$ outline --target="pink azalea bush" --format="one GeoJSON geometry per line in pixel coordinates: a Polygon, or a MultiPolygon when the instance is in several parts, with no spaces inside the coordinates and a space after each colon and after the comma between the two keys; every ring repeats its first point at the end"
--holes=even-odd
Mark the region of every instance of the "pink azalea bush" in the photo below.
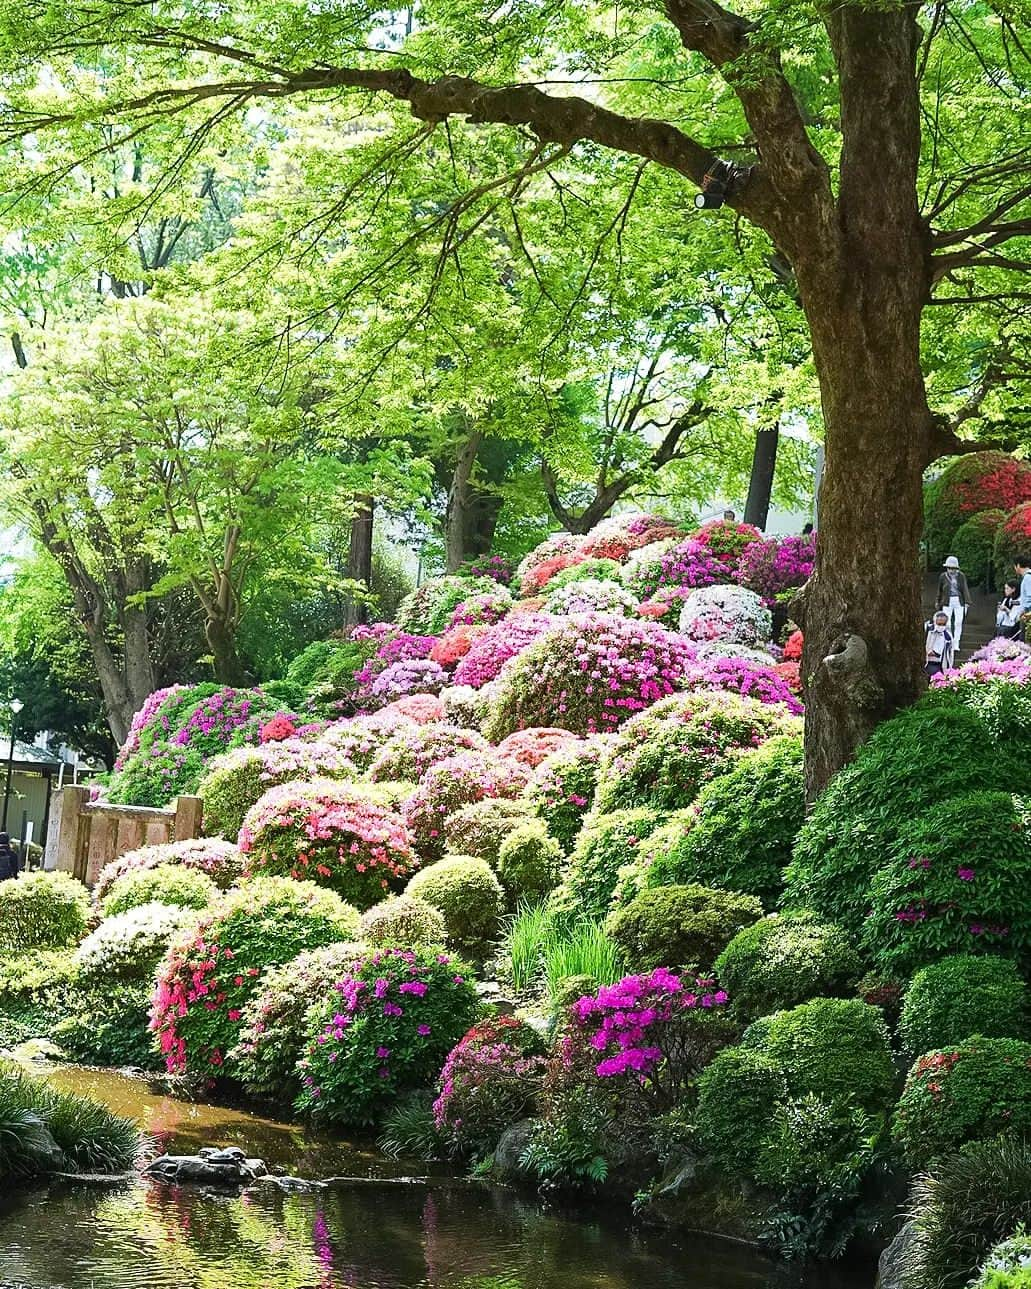
{"type": "Polygon", "coordinates": [[[994,662],[1020,660],[1026,660],[1031,664],[1031,646],[1022,640],[1008,640],[997,636],[988,642],[970,657],[969,662],[982,662],[989,661],[994,662]]]}
{"type": "Polygon", "coordinates": [[[730,576],[727,565],[721,560],[703,543],[692,537],[664,551],[651,561],[638,560],[626,568],[624,579],[626,586],[642,600],[653,599],[662,588],[673,587],[690,589],[709,586],[728,580],[730,576]]]}
{"type": "Polygon", "coordinates": [[[793,714],[802,714],[803,708],[792,688],[773,666],[763,666],[742,658],[715,658],[696,661],[687,671],[681,683],[683,690],[707,689],[725,690],[767,703],[783,703],[793,714]]]}
{"type": "Polygon", "coordinates": [[[432,766],[441,761],[468,751],[486,752],[490,748],[485,738],[476,731],[445,724],[429,724],[421,726],[410,724],[402,728],[385,743],[371,765],[368,776],[372,782],[387,782],[391,781],[418,782],[432,766]]]}
{"type": "Polygon", "coordinates": [[[462,576],[472,578],[489,578],[503,586],[508,586],[513,579],[515,569],[512,561],[508,556],[501,554],[483,554],[465,562],[457,572],[462,576]]]}
{"type": "Polygon", "coordinates": [[[580,740],[575,744],[553,752],[536,768],[527,795],[536,815],[543,820],[549,832],[567,852],[572,849],[595,797],[600,763],[613,740],[612,736],[596,736],[589,740],[580,740]]]}
{"type": "Polygon", "coordinates": [[[513,603],[512,596],[500,587],[493,592],[482,592],[460,602],[453,611],[448,625],[449,629],[460,626],[491,625],[502,620],[511,609],[513,603]]]}
{"type": "Polygon", "coordinates": [[[433,1105],[434,1123],[438,1134],[454,1155],[484,1154],[492,1150],[507,1127],[527,1117],[534,1110],[547,1066],[544,1045],[537,1032],[524,1022],[511,1017],[489,1017],[471,1028],[449,1053],[438,1081],[438,1093],[433,1105]]]}
{"type": "Polygon", "coordinates": [[[815,562],[815,536],[809,535],[766,539],[749,542],[738,556],[735,571],[736,580],[761,596],[766,604],[772,605],[778,595],[793,588],[801,587],[811,576],[815,562]]]}
{"type": "Polygon", "coordinates": [[[396,700],[380,711],[382,716],[394,715],[408,719],[418,725],[440,722],[446,720],[446,710],[444,702],[438,695],[418,693],[406,696],[396,700]]]}
{"type": "Polygon", "coordinates": [[[529,779],[529,769],[515,761],[484,752],[467,752],[439,762],[427,770],[415,791],[404,804],[404,818],[414,846],[420,857],[427,862],[440,858],[444,852],[444,830],[448,818],[463,807],[488,798],[514,799],[523,791],[529,779]]]}
{"type": "Polygon", "coordinates": [[[583,739],[567,730],[556,727],[537,727],[517,731],[504,739],[497,747],[498,756],[512,759],[533,770],[555,752],[572,751],[583,746],[583,739]]]}
{"type": "Polygon", "coordinates": [[[387,705],[399,699],[413,694],[436,693],[448,683],[447,672],[436,662],[429,658],[420,660],[410,660],[393,663],[380,673],[371,684],[363,699],[373,705],[387,705]]]}
{"type": "Polygon", "coordinates": [[[513,581],[519,586],[521,594],[526,595],[531,593],[527,588],[526,581],[540,565],[556,557],[574,555],[584,543],[584,538],[565,532],[559,532],[551,535],[532,550],[518,563],[513,581]]]}
{"type": "Polygon", "coordinates": [[[221,889],[227,889],[238,881],[243,870],[243,858],[236,844],[219,838],[199,838],[185,841],[145,846],[127,852],[102,867],[92,893],[98,904],[102,903],[116,881],[130,873],[142,872],[169,864],[179,864],[199,871],[210,877],[221,889]]]}
{"type": "Polygon", "coordinates": [[[972,659],[958,667],[931,677],[930,684],[933,689],[954,689],[973,684],[986,684],[999,681],[1027,685],[1031,680],[1031,657],[1018,656],[1007,658],[987,658],[979,661],[972,659]]]}
{"type": "Polygon", "coordinates": [[[331,723],[322,733],[321,741],[337,749],[360,770],[367,770],[383,747],[401,731],[414,729],[416,723],[407,713],[400,711],[396,703],[381,709],[377,712],[331,723]]]}
{"type": "Polygon", "coordinates": [[[758,595],[742,587],[723,585],[700,589],[683,605],[680,621],[680,632],[694,642],[718,641],[754,647],[769,641],[772,633],[772,616],[758,595]]]}
{"type": "Polygon", "coordinates": [[[584,615],[561,621],[508,663],[500,676],[493,709],[484,726],[487,736],[498,741],[518,729],[554,724],[578,733],[606,732],[674,690],[694,655],[688,643],[660,626],[612,615],[584,615]]]}
{"type": "Polygon", "coordinates": [[[376,624],[372,627],[359,627],[354,630],[369,633],[369,640],[378,642],[363,666],[353,674],[358,699],[367,699],[376,679],[394,664],[428,659],[436,640],[436,636],[404,632],[386,624],[376,624]],[[378,629],[387,625],[385,632],[378,629]]]}
{"type": "Polygon", "coordinates": [[[174,939],[159,967],[149,1021],[169,1073],[196,1073],[211,1078],[221,1073],[227,1052],[239,1041],[243,1011],[256,990],[265,967],[294,960],[302,951],[357,937],[360,915],[332,892],[309,883],[277,878],[261,878],[229,891],[174,939]]]}
{"type": "Polygon", "coordinates": [[[248,876],[265,874],[307,880],[332,889],[362,910],[383,899],[384,893],[401,883],[417,865],[405,822],[398,814],[372,801],[358,786],[327,780],[309,782],[291,782],[272,788],[247,812],[239,836],[239,847],[245,857],[248,876]]]}
{"type": "Polygon", "coordinates": [[[156,690],[150,694],[138,712],[134,715],[125,742],[120,749],[114,767],[116,771],[121,770],[129,757],[139,750],[143,730],[150,730],[157,720],[163,717],[162,732],[168,733],[172,727],[167,712],[168,700],[185,695],[191,689],[187,685],[174,685],[156,690]]]}
{"type": "Polygon", "coordinates": [[[638,615],[674,630],[678,627],[682,609],[685,602],[693,593],[695,588],[687,586],[664,586],[657,589],[652,596],[638,605],[638,615]]]}
{"type": "Polygon", "coordinates": [[[763,536],[759,529],[745,522],[721,520],[709,521],[690,535],[729,569],[733,569],[745,548],[751,543],[762,540],[763,536]]]}
{"type": "Polygon", "coordinates": [[[448,955],[420,947],[410,950],[389,947],[356,958],[308,1015],[309,1040],[298,1066],[303,1086],[295,1107],[316,1119],[334,1123],[361,1124],[371,1122],[403,1093],[432,1084],[446,1055],[474,1021],[479,1002],[466,965],[448,955]]]}
{"type": "Polygon", "coordinates": [[[507,661],[521,652],[554,625],[554,619],[546,614],[529,612],[512,615],[476,638],[466,654],[457,665],[453,678],[455,684],[478,689],[496,678],[507,661]]]}

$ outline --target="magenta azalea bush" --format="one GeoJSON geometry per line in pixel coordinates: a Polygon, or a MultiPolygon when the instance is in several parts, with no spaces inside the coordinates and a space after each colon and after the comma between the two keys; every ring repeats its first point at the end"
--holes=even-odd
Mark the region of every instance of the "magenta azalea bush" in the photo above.
{"type": "Polygon", "coordinates": [[[456,667],[453,679],[455,685],[479,689],[497,677],[505,663],[530,645],[554,625],[554,620],[549,614],[519,613],[510,616],[475,639],[469,650],[456,667]]]}
{"type": "Polygon", "coordinates": [[[180,699],[192,689],[187,685],[174,685],[153,691],[133,718],[125,742],[120,749],[113,768],[117,771],[122,769],[127,759],[138,751],[144,731],[151,731],[156,725],[161,734],[168,734],[172,728],[170,713],[173,705],[169,700],[180,699]]]}
{"type": "Polygon", "coordinates": [[[783,703],[793,714],[802,714],[803,706],[784,679],[774,669],[773,665],[765,666],[743,658],[716,658],[700,660],[691,665],[681,682],[681,688],[685,690],[724,690],[767,703],[783,703]]]}
{"type": "Polygon", "coordinates": [[[711,586],[729,579],[728,568],[706,545],[694,539],[687,539],[657,555],[652,561],[636,560],[625,569],[625,585],[642,600],[652,599],[664,588],[692,589],[711,586]]]}
{"type": "Polygon", "coordinates": [[[507,664],[499,680],[493,708],[483,728],[489,737],[497,741],[519,729],[553,724],[578,733],[606,732],[675,690],[694,653],[684,640],[659,626],[611,615],[587,615],[559,623],[507,664]]]}
{"type": "Polygon", "coordinates": [[[238,843],[247,863],[248,875],[269,875],[307,880],[331,889],[362,910],[380,901],[388,890],[401,884],[417,864],[405,822],[398,814],[372,801],[356,786],[325,779],[309,783],[291,782],[272,788],[246,813],[238,843]]]}
{"type": "Polygon", "coordinates": [[[128,874],[150,870],[160,866],[180,864],[199,871],[210,877],[223,891],[238,882],[243,870],[243,857],[235,843],[218,838],[203,838],[146,846],[129,851],[104,866],[92,891],[98,905],[106,898],[115,882],[128,874]]]}
{"type": "Polygon", "coordinates": [[[508,556],[501,554],[483,554],[465,562],[458,570],[459,575],[470,578],[489,578],[506,587],[512,581],[515,569],[512,561],[508,556]]]}
{"type": "Polygon", "coordinates": [[[404,805],[404,818],[414,846],[420,857],[427,862],[440,858],[444,852],[445,826],[450,816],[463,807],[490,798],[514,799],[525,789],[530,776],[528,768],[513,760],[482,752],[467,752],[439,762],[427,770],[415,791],[404,805]]]}
{"type": "Polygon", "coordinates": [[[332,892],[309,883],[271,877],[252,881],[227,893],[173,940],[160,966],[151,1009],[150,1025],[170,1073],[190,1073],[212,1077],[220,1073],[227,1053],[239,1040],[243,1010],[255,992],[264,968],[291,961],[304,951],[357,937],[360,915],[332,892]]]}
{"type": "Polygon", "coordinates": [[[766,604],[772,604],[777,596],[788,590],[802,586],[811,576],[815,562],[815,536],[810,535],[764,539],[748,543],[738,557],[735,569],[736,580],[762,597],[766,604]]]}
{"type": "Polygon", "coordinates": [[[381,949],[356,959],[309,1014],[309,1040],[299,1066],[303,1087],[295,1107],[319,1120],[356,1125],[371,1122],[404,1092],[432,1084],[446,1055],[473,1023],[479,1003],[467,966],[445,954],[423,948],[410,949],[381,949]]]}

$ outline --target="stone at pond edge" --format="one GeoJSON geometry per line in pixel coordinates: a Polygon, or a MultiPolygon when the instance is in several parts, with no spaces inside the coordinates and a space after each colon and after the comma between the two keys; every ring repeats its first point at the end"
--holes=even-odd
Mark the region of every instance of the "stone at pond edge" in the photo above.
{"type": "Polygon", "coordinates": [[[241,1149],[233,1147],[223,1150],[204,1148],[195,1155],[167,1155],[159,1157],[144,1169],[144,1174],[167,1183],[198,1185],[225,1185],[236,1186],[253,1182],[266,1175],[267,1169],[262,1159],[247,1158],[241,1149]]]}
{"type": "Polygon", "coordinates": [[[907,1222],[881,1254],[878,1263],[878,1276],[876,1289],[903,1289],[905,1264],[916,1236],[915,1223],[907,1222]]]}
{"type": "Polygon", "coordinates": [[[529,1174],[522,1164],[522,1158],[531,1140],[534,1124],[532,1120],[524,1120],[512,1125],[505,1130],[494,1152],[494,1174],[502,1180],[514,1180],[524,1178],[529,1174]]]}

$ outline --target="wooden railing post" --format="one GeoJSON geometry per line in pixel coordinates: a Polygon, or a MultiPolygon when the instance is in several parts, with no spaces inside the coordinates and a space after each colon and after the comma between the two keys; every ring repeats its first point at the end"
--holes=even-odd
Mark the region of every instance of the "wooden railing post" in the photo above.
{"type": "Polygon", "coordinates": [[[195,796],[179,796],[175,804],[174,831],[174,840],[178,842],[199,837],[201,833],[203,810],[203,800],[195,796]]]}
{"type": "Polygon", "coordinates": [[[89,799],[89,789],[78,784],[63,787],[54,804],[46,844],[44,867],[67,872],[82,877],[76,870],[79,865],[79,839],[81,814],[89,799]]]}

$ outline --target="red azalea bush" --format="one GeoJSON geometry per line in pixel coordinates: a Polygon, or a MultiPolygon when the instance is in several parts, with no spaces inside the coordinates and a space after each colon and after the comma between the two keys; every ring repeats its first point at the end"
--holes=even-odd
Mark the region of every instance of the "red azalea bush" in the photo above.
{"type": "Polygon", "coordinates": [[[517,566],[513,580],[523,595],[528,593],[523,584],[525,578],[529,577],[539,565],[552,558],[575,553],[583,543],[584,538],[565,532],[559,532],[551,535],[524,556],[517,566]]]}
{"type": "Polygon", "coordinates": [[[799,662],[786,660],[774,665],[773,670],[795,696],[801,697],[803,693],[803,688],[799,662]]]}
{"type": "Polygon", "coordinates": [[[994,548],[994,555],[997,585],[1001,587],[1006,580],[1014,575],[1014,562],[1016,558],[1031,555],[1031,501],[1016,508],[1006,515],[996,532],[994,548]]]}
{"type": "Polygon", "coordinates": [[[678,627],[683,605],[696,588],[689,586],[663,586],[658,588],[650,598],[642,602],[638,608],[638,615],[674,630],[678,627]]]}
{"type": "Polygon", "coordinates": [[[298,1067],[304,1088],[296,1103],[297,1108],[323,1121],[352,1124],[368,1123],[406,1092],[432,1084],[447,1054],[475,1020],[479,1002],[466,965],[448,955],[420,947],[413,950],[382,949],[357,959],[308,1015],[309,1041],[298,1067]]]}
{"type": "Polygon", "coordinates": [[[438,1082],[438,1094],[433,1106],[434,1122],[438,1134],[454,1155],[485,1154],[492,1150],[507,1127],[527,1117],[535,1108],[547,1067],[544,1042],[532,1027],[512,1016],[487,1018],[469,1030],[449,1053],[438,1082]]]}
{"type": "Polygon", "coordinates": [[[483,736],[472,730],[451,725],[430,723],[422,726],[408,724],[387,741],[373,761],[368,775],[372,782],[404,781],[417,783],[432,766],[445,759],[470,751],[487,752],[490,746],[483,736]]]}
{"type": "Polygon", "coordinates": [[[362,910],[383,899],[384,893],[407,877],[417,864],[409,835],[401,816],[371,801],[357,786],[329,780],[317,780],[311,783],[291,782],[272,788],[246,814],[238,842],[251,874],[264,874],[309,880],[332,889],[362,910]]]}
{"type": "Polygon", "coordinates": [[[486,625],[461,624],[452,626],[434,645],[430,654],[430,659],[450,671],[468,653],[474,641],[487,630],[486,625]]]}
{"type": "Polygon", "coordinates": [[[795,630],[788,638],[783,647],[783,661],[791,661],[800,662],[802,657],[804,641],[804,637],[801,630],[795,630]]]}
{"type": "Polygon", "coordinates": [[[1008,512],[1031,500],[1031,464],[1003,452],[990,451],[963,455],[953,459],[927,490],[925,498],[925,537],[932,566],[939,566],[946,556],[952,552],[949,548],[958,529],[970,517],[984,510],[999,509],[1008,512]]]}
{"type": "Polygon", "coordinates": [[[580,737],[565,729],[554,727],[537,727],[517,731],[504,739],[497,747],[497,754],[504,758],[510,758],[534,770],[549,756],[556,752],[565,751],[571,752],[583,745],[580,737]]]}
{"type": "Polygon", "coordinates": [[[499,741],[508,734],[532,726],[558,725],[578,733],[606,732],[619,726],[626,719],[674,691],[695,654],[687,642],[660,626],[613,615],[585,615],[561,621],[507,664],[500,677],[493,708],[484,727],[488,737],[499,741]]]}
{"type": "Polygon", "coordinates": [[[219,1074],[227,1053],[240,1038],[242,1010],[255,993],[264,968],[291,961],[304,951],[358,936],[360,915],[333,893],[309,883],[271,877],[256,879],[228,892],[174,939],[158,970],[150,1021],[169,1073],[219,1074]]]}
{"type": "Polygon", "coordinates": [[[553,555],[532,567],[522,578],[520,586],[523,597],[538,595],[546,588],[553,577],[560,572],[584,560],[588,557],[577,550],[553,555]]]}
{"type": "Polygon", "coordinates": [[[529,779],[529,770],[513,760],[502,759],[491,753],[470,752],[438,762],[425,772],[416,790],[404,805],[404,818],[417,853],[427,862],[440,858],[444,852],[444,831],[448,818],[463,807],[488,798],[514,799],[521,794],[529,779]]]}

